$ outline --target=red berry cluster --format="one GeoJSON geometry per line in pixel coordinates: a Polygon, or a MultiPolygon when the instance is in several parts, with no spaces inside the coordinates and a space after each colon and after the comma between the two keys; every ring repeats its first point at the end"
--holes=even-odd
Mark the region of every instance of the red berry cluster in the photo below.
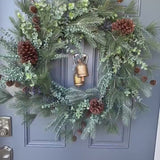
{"type": "MultiPolygon", "coordinates": [[[[146,76],[142,76],[141,79],[141,81],[145,83],[146,81],[147,83],[148,77],[146,76]]],[[[136,74],[137,74],[142,70],[138,67],[135,67],[134,72],[136,74]]],[[[157,82],[156,81],[156,80],[152,80],[151,79],[150,84],[154,86],[154,84],[155,86],[157,82]]]]}

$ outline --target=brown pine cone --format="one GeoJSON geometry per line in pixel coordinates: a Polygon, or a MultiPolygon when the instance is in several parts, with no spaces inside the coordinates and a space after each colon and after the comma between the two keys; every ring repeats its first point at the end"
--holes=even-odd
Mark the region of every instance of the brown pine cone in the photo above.
{"type": "Polygon", "coordinates": [[[17,82],[15,82],[15,87],[20,87],[21,85],[21,83],[17,82]]]}
{"type": "Polygon", "coordinates": [[[2,76],[1,74],[0,77],[0,81],[2,77],[2,76]]]}
{"type": "Polygon", "coordinates": [[[7,81],[6,84],[9,88],[10,87],[14,85],[14,82],[12,81],[7,81]]]}
{"type": "Polygon", "coordinates": [[[145,76],[142,76],[141,78],[142,82],[145,82],[149,79],[145,76]]]}
{"type": "Polygon", "coordinates": [[[116,22],[112,23],[112,31],[116,31],[122,34],[122,35],[126,35],[130,34],[134,32],[135,26],[132,20],[130,19],[122,19],[118,20],[116,22]]]}
{"type": "Polygon", "coordinates": [[[36,7],[32,5],[29,7],[29,11],[34,14],[36,14],[38,11],[36,7]]]}
{"type": "Polygon", "coordinates": [[[140,68],[138,67],[137,66],[134,70],[134,71],[136,74],[140,72],[140,68]]]}
{"type": "Polygon", "coordinates": [[[38,24],[33,27],[35,28],[37,32],[40,32],[41,30],[40,26],[38,24]]]}
{"type": "Polygon", "coordinates": [[[157,82],[156,81],[156,80],[152,80],[151,79],[150,84],[154,86],[154,84],[155,86],[157,82]]]}
{"type": "Polygon", "coordinates": [[[40,18],[39,17],[35,15],[34,17],[33,15],[32,22],[35,24],[39,24],[40,22],[40,18]]]}
{"type": "Polygon", "coordinates": [[[22,64],[23,63],[27,63],[29,62],[33,65],[35,65],[37,63],[38,59],[38,54],[35,48],[31,43],[30,41],[20,41],[18,44],[18,55],[20,56],[22,64]]]}
{"type": "Polygon", "coordinates": [[[104,109],[104,104],[100,102],[96,99],[92,99],[90,102],[90,108],[89,109],[91,113],[97,115],[102,113],[104,109]]]}

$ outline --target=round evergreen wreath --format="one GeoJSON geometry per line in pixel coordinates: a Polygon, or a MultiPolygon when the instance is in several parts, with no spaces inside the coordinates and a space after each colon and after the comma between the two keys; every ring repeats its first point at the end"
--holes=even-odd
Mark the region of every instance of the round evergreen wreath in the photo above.
{"type": "Polygon", "coordinates": [[[156,38],[157,30],[156,24],[152,23],[148,27],[143,27],[133,15],[135,14],[135,4],[133,0],[128,6],[123,5],[121,0],[57,0],[52,2],[46,0],[28,1],[16,1],[20,10],[17,14],[17,19],[9,18],[14,25],[14,29],[10,30],[15,36],[6,31],[1,28],[1,34],[0,43],[8,50],[7,54],[0,55],[2,62],[0,66],[0,103],[3,103],[14,97],[16,98],[14,107],[17,108],[19,113],[24,115],[24,121],[30,123],[38,115],[52,117],[52,120],[48,127],[53,127],[57,136],[64,135],[76,142],[77,131],[83,140],[90,135],[94,139],[96,131],[96,126],[101,125],[106,128],[108,132],[118,132],[117,122],[121,121],[124,125],[128,126],[131,119],[135,117],[137,110],[142,110],[146,107],[142,102],[142,96],[150,97],[151,93],[151,87],[157,83],[148,76],[153,67],[148,65],[146,60],[151,57],[151,49],[158,49],[158,43],[156,38]],[[53,81],[50,77],[51,64],[57,59],[67,58],[69,54],[75,55],[76,54],[82,55],[84,54],[81,48],[81,42],[84,40],[99,52],[99,79],[96,87],[84,91],[76,87],[66,88],[53,81]],[[21,90],[12,95],[5,89],[14,85],[21,90]]]}

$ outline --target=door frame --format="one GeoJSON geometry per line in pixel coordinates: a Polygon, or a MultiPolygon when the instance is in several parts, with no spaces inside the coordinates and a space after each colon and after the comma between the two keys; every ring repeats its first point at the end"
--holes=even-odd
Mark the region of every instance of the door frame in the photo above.
{"type": "Polygon", "coordinates": [[[156,140],[155,153],[154,160],[160,160],[160,111],[159,114],[159,119],[157,129],[157,136],[156,140]]]}

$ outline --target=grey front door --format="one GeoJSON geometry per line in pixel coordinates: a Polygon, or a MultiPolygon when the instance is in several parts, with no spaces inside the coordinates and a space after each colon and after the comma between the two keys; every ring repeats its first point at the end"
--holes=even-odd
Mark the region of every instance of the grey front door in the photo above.
{"type": "MultiPolygon", "coordinates": [[[[144,99],[144,103],[150,106],[149,111],[139,115],[136,120],[132,121],[130,127],[126,128],[120,126],[119,134],[115,135],[107,135],[103,129],[99,129],[96,136],[96,140],[89,139],[85,141],[78,140],[77,142],[73,143],[68,143],[63,139],[55,140],[54,133],[51,131],[45,131],[45,127],[49,120],[45,118],[40,117],[35,120],[31,126],[27,127],[21,124],[22,118],[15,115],[15,110],[8,108],[4,105],[0,105],[0,116],[12,116],[12,136],[8,137],[0,138],[0,147],[5,145],[9,146],[13,148],[14,156],[14,160],[154,160],[154,155],[156,135],[157,123],[158,115],[159,111],[160,85],[159,81],[160,77],[160,73],[158,71],[154,73],[154,77],[158,82],[157,86],[153,90],[153,96],[148,99],[144,99]]],[[[160,1],[158,0],[145,0],[141,1],[137,0],[137,8],[139,11],[139,15],[141,20],[144,25],[154,21],[160,20],[160,9],[159,11],[160,1]]],[[[54,79],[60,83],[63,83],[67,86],[73,86],[73,73],[72,69],[73,65],[72,58],[71,56],[67,61],[56,62],[53,72],[54,79]],[[58,75],[60,68],[62,75],[58,75]]],[[[15,5],[13,0],[0,0],[0,27],[6,28],[10,28],[11,24],[8,17],[13,16],[16,9],[15,5]]],[[[89,67],[90,76],[87,80],[86,86],[85,87],[89,88],[96,84],[96,68],[95,59],[97,58],[97,54],[92,54],[95,56],[90,56],[90,54],[95,51],[86,44],[83,45],[85,51],[89,54],[89,67]]],[[[156,53],[151,62],[160,65],[160,56],[156,53]]]]}

